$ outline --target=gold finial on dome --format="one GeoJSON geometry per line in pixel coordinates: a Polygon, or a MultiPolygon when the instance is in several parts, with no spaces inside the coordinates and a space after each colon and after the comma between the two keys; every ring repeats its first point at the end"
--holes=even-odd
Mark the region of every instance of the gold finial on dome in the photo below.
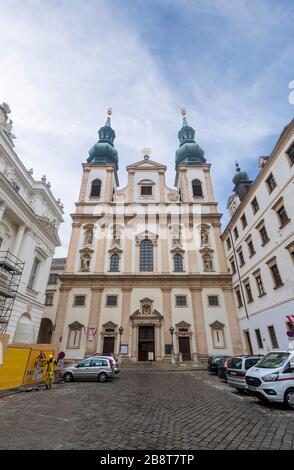
{"type": "Polygon", "coordinates": [[[109,118],[112,114],[112,108],[108,108],[107,113],[107,114],[109,118]]]}
{"type": "Polygon", "coordinates": [[[143,148],[142,151],[144,158],[145,159],[149,159],[151,154],[152,153],[150,148],[143,148]]]}

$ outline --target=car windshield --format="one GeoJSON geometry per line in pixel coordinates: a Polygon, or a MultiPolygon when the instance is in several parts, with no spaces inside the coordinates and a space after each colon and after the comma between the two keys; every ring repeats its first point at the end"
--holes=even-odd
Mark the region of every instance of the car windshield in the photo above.
{"type": "Polygon", "coordinates": [[[218,363],[219,363],[219,362],[221,359],[221,357],[215,357],[212,359],[212,363],[215,363],[213,364],[218,363]]]}
{"type": "Polygon", "coordinates": [[[269,353],[260,360],[256,365],[256,367],[263,368],[278,368],[282,366],[286,361],[289,357],[289,353],[285,352],[272,352],[274,353],[269,353]]]}

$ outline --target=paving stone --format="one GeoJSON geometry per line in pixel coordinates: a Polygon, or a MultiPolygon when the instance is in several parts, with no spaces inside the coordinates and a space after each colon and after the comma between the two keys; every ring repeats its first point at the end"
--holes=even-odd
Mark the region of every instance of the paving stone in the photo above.
{"type": "Polygon", "coordinates": [[[236,398],[227,384],[222,384],[223,390],[217,389],[214,385],[219,385],[219,380],[205,371],[189,372],[166,372],[158,373],[123,371],[119,377],[108,383],[82,382],[54,385],[53,390],[37,393],[18,394],[0,399],[0,449],[126,449],[161,450],[184,449],[294,449],[294,413],[279,406],[265,406],[252,397],[236,398]],[[212,383],[208,384],[202,380],[207,380],[212,383]]]}

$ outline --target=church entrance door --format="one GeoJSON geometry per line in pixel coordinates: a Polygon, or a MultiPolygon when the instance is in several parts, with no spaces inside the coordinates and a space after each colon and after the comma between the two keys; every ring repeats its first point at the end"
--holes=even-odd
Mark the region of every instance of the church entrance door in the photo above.
{"type": "Polygon", "coordinates": [[[154,330],[154,326],[139,326],[139,333],[138,356],[138,360],[141,361],[155,360],[155,351],[154,330]]]}
{"type": "Polygon", "coordinates": [[[113,337],[104,337],[103,346],[103,355],[111,355],[113,352],[114,354],[114,344],[115,338],[113,337]]]}
{"type": "Polygon", "coordinates": [[[190,338],[188,337],[179,337],[179,352],[182,353],[182,357],[183,361],[190,361],[191,359],[190,340],[190,338]]]}

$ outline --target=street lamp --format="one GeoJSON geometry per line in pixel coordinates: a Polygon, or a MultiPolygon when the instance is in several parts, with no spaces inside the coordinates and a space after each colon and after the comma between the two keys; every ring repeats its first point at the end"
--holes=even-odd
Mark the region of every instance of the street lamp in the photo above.
{"type": "Polygon", "coordinates": [[[173,326],[171,326],[169,330],[171,335],[172,345],[172,356],[174,352],[173,339],[173,335],[175,330],[173,326]]]}
{"type": "Polygon", "coordinates": [[[120,326],[118,331],[120,336],[119,352],[119,356],[121,353],[121,339],[123,331],[123,327],[121,326],[120,326]]]}

